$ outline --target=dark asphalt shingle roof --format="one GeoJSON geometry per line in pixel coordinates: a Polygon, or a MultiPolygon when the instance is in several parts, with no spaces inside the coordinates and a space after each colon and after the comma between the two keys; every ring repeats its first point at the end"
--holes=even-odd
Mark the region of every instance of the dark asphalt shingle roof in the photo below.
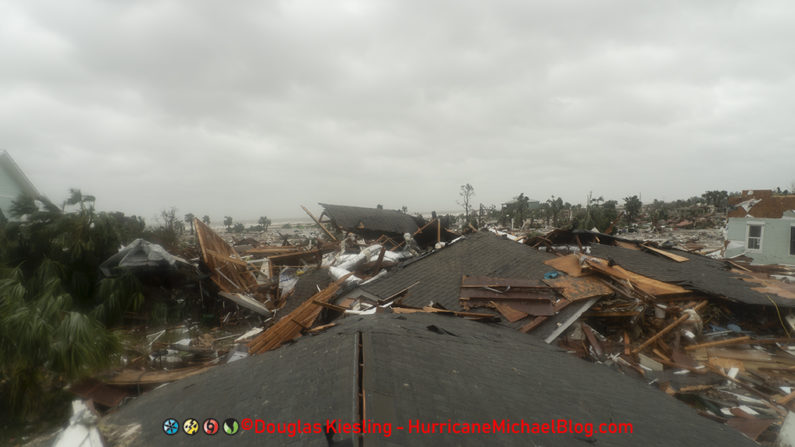
{"type": "Polygon", "coordinates": [[[285,303],[277,312],[278,318],[287,315],[319,291],[324,289],[332,282],[328,269],[313,269],[298,277],[298,280],[292,293],[287,298],[285,303]]]}
{"type": "Polygon", "coordinates": [[[542,263],[554,256],[487,232],[480,232],[464,236],[464,239],[420,259],[397,268],[381,278],[360,288],[381,298],[386,298],[406,288],[419,281],[418,285],[412,288],[402,300],[403,304],[418,307],[427,306],[432,301],[452,310],[460,310],[459,293],[462,276],[467,275],[513,278],[535,280],[543,279],[544,273],[555,270],[542,263]]]}
{"type": "MultiPolygon", "coordinates": [[[[588,363],[513,330],[452,317],[424,314],[404,315],[382,314],[368,317],[351,317],[339,321],[337,326],[315,336],[305,336],[277,350],[222,366],[148,393],[103,420],[116,425],[141,424],[142,434],[135,444],[173,446],[292,444],[326,446],[322,433],[294,436],[242,432],[234,436],[204,434],[165,436],[161,427],[165,418],[232,418],[260,418],[270,422],[322,422],[336,417],[347,423],[357,421],[357,336],[361,334],[363,361],[362,375],[366,419],[406,427],[410,420],[430,422],[487,422],[504,419],[534,423],[563,419],[581,423],[633,423],[633,434],[597,434],[591,438],[561,434],[481,434],[412,434],[393,428],[391,437],[375,434],[365,435],[364,445],[512,445],[577,446],[594,442],[599,446],[695,446],[714,445],[755,446],[753,442],[727,427],[701,417],[692,409],[643,382],[616,373],[605,366],[588,363]]],[[[335,437],[335,441],[346,441],[351,445],[349,435],[335,437]]]]}
{"type": "MultiPolygon", "coordinates": [[[[700,291],[709,294],[748,304],[770,306],[770,301],[766,295],[751,289],[761,285],[744,281],[736,274],[730,271],[724,261],[712,259],[701,255],[680,251],[672,251],[681,256],[687,257],[690,261],[682,262],[676,262],[659,255],[638,250],[626,249],[621,247],[596,244],[592,244],[590,253],[595,256],[607,259],[612,259],[619,265],[627,270],[665,282],[675,283],[687,288],[700,291]]],[[[784,298],[771,294],[770,296],[778,305],[788,307],[795,307],[795,300],[784,298]]]]}
{"type": "Polygon", "coordinates": [[[417,223],[413,217],[400,211],[383,209],[328,204],[320,203],[324,208],[327,215],[340,227],[346,230],[355,232],[364,230],[368,231],[401,234],[408,233],[412,234],[418,230],[417,223]]]}

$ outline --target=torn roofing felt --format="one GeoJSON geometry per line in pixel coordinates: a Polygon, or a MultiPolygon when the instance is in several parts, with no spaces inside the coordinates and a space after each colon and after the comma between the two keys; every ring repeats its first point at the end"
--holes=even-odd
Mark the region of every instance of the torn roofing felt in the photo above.
{"type": "Polygon", "coordinates": [[[346,231],[357,232],[364,231],[378,233],[389,233],[402,235],[405,233],[414,234],[419,228],[413,217],[400,211],[372,208],[328,204],[320,203],[324,208],[324,212],[337,226],[346,231]]]}
{"type": "Polygon", "coordinates": [[[463,275],[541,280],[545,273],[554,270],[542,262],[555,257],[488,232],[478,232],[465,236],[455,243],[424,257],[412,260],[380,278],[359,288],[382,299],[393,295],[417,283],[402,300],[402,304],[417,307],[427,306],[432,302],[451,310],[460,310],[459,295],[463,275]]]}
{"type": "MultiPolygon", "coordinates": [[[[224,365],[148,393],[102,421],[117,426],[142,425],[137,445],[177,446],[290,444],[328,446],[325,434],[260,434],[243,430],[236,435],[164,436],[162,425],[167,418],[204,420],[211,417],[222,421],[228,417],[261,419],[271,423],[324,423],[329,419],[352,423],[361,421],[360,402],[367,421],[393,425],[390,438],[378,433],[364,434],[363,445],[523,445],[567,446],[594,443],[600,446],[693,446],[714,445],[751,446],[757,445],[729,427],[701,418],[688,406],[646,385],[603,366],[588,363],[513,330],[457,318],[423,314],[408,315],[380,314],[372,316],[342,319],[337,326],[314,336],[306,336],[277,350],[224,365]],[[503,419],[531,424],[563,419],[581,423],[632,423],[632,434],[595,434],[591,437],[568,434],[408,434],[409,420],[427,424],[452,422],[485,423],[503,419]]],[[[334,435],[332,445],[358,445],[349,433],[334,435]]]]}
{"type": "Polygon", "coordinates": [[[675,262],[656,254],[609,245],[593,244],[591,248],[591,255],[606,259],[610,259],[620,266],[632,272],[662,281],[676,284],[711,295],[725,298],[729,300],[756,305],[771,305],[771,299],[778,305],[786,307],[795,307],[795,300],[772,294],[765,294],[752,290],[760,285],[744,281],[738,273],[732,272],[724,261],[716,260],[704,256],[676,250],[675,254],[688,258],[688,262],[675,262]]]}

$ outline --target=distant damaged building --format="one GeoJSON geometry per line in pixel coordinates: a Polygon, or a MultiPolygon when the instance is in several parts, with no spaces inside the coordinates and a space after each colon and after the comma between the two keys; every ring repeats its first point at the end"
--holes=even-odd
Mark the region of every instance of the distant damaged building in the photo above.
{"type": "Polygon", "coordinates": [[[372,208],[352,206],[336,205],[320,203],[324,210],[321,221],[325,215],[333,225],[343,231],[359,234],[368,237],[376,238],[382,235],[386,235],[393,238],[401,238],[406,233],[413,234],[420,228],[413,217],[400,211],[380,208],[372,208]]]}
{"type": "Polygon", "coordinates": [[[449,242],[460,235],[449,229],[451,222],[445,218],[433,218],[430,222],[426,222],[420,217],[415,217],[401,211],[384,209],[382,207],[372,208],[320,203],[324,210],[319,219],[318,224],[330,223],[333,227],[342,232],[355,234],[369,240],[391,243],[393,248],[401,246],[404,241],[404,237],[407,233],[423,248],[433,245],[438,242],[449,242]]]}
{"type": "Polygon", "coordinates": [[[780,264],[795,265],[795,195],[774,195],[771,190],[747,190],[729,202],[732,207],[728,214],[726,258],[742,256],[750,257],[754,264],[780,264]]]}

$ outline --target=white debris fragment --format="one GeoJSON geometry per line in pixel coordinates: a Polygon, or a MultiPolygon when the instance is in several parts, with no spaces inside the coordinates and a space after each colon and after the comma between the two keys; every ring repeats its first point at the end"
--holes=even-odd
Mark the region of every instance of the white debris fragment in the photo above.
{"type": "Polygon", "coordinates": [[[98,430],[96,426],[98,419],[84,403],[78,399],[72,402],[73,414],[69,421],[70,425],[60,433],[53,445],[55,447],[104,447],[98,430]]]}

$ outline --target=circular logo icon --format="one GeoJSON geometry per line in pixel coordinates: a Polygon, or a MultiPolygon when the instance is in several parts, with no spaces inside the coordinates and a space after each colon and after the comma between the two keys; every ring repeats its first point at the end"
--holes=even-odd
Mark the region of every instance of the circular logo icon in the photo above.
{"type": "Polygon", "coordinates": [[[175,435],[179,430],[179,422],[173,418],[169,418],[164,421],[163,425],[163,429],[166,435],[175,435]]]}
{"type": "Polygon", "coordinates": [[[203,431],[208,435],[215,435],[219,430],[219,424],[217,420],[213,418],[209,418],[204,421],[203,426],[203,431]]]}
{"type": "Polygon", "coordinates": [[[240,427],[238,421],[233,418],[229,418],[224,421],[224,432],[228,435],[234,435],[238,432],[240,427]]]}
{"type": "Polygon", "coordinates": [[[183,428],[184,432],[188,435],[193,435],[197,433],[199,429],[199,424],[197,420],[192,418],[188,418],[183,424],[183,428]]]}

